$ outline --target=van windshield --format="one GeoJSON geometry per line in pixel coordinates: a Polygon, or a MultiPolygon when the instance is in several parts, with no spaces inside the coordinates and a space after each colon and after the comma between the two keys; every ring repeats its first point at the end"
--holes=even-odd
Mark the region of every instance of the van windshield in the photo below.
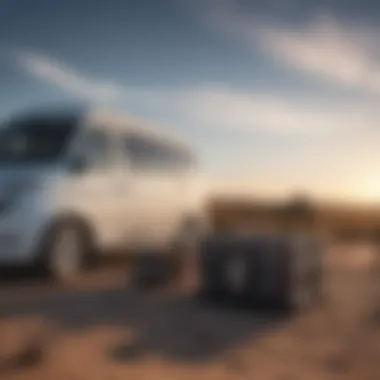
{"type": "Polygon", "coordinates": [[[0,163],[51,163],[56,161],[66,146],[69,138],[72,134],[75,127],[76,123],[72,118],[63,118],[55,119],[50,117],[48,118],[32,118],[7,122],[0,130],[0,163]]]}

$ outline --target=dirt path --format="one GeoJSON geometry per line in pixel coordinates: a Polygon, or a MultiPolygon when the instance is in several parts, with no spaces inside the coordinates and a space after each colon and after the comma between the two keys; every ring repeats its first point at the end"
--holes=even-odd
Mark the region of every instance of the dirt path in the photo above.
{"type": "Polygon", "coordinates": [[[6,283],[0,293],[0,356],[3,360],[0,366],[0,379],[34,379],[38,380],[73,379],[161,379],[165,380],[198,379],[254,379],[267,380],[350,379],[367,380],[380,378],[380,318],[369,320],[374,310],[374,285],[369,269],[371,257],[367,248],[356,249],[336,248],[329,257],[326,286],[329,295],[327,304],[317,310],[285,320],[256,311],[203,307],[191,294],[176,290],[153,295],[138,294],[128,287],[125,270],[118,268],[107,268],[86,277],[72,290],[57,290],[37,281],[6,283]],[[31,342],[37,344],[18,361],[10,360],[31,342]]]}

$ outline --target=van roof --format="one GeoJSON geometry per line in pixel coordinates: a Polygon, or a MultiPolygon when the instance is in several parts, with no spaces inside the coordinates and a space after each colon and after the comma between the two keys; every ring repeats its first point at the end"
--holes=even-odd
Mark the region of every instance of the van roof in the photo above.
{"type": "Polygon", "coordinates": [[[189,144],[172,129],[131,115],[126,114],[118,110],[107,107],[98,107],[82,105],[72,106],[57,106],[32,108],[11,116],[11,120],[30,119],[44,119],[67,118],[71,120],[85,120],[92,121],[103,124],[111,130],[123,132],[133,131],[135,133],[141,135],[145,135],[164,142],[175,145],[182,149],[191,150],[189,144]]]}

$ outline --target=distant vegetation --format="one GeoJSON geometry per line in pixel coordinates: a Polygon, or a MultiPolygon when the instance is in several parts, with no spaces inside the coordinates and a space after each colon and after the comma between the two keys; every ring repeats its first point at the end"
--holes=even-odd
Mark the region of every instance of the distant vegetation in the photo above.
{"type": "Polygon", "coordinates": [[[380,208],[359,206],[360,205],[328,204],[315,203],[305,196],[297,195],[285,202],[270,202],[258,200],[228,199],[214,199],[210,202],[209,209],[215,230],[222,230],[241,229],[254,231],[281,230],[286,231],[294,229],[315,230],[335,239],[364,239],[375,238],[380,239],[380,208]]]}

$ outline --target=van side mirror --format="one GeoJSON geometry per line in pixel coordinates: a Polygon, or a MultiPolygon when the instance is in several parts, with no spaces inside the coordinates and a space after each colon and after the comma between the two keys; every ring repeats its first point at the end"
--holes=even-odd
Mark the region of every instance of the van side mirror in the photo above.
{"type": "Polygon", "coordinates": [[[77,174],[82,174],[87,171],[88,165],[87,160],[82,156],[78,156],[74,157],[69,161],[68,168],[70,172],[70,173],[77,174]]]}

